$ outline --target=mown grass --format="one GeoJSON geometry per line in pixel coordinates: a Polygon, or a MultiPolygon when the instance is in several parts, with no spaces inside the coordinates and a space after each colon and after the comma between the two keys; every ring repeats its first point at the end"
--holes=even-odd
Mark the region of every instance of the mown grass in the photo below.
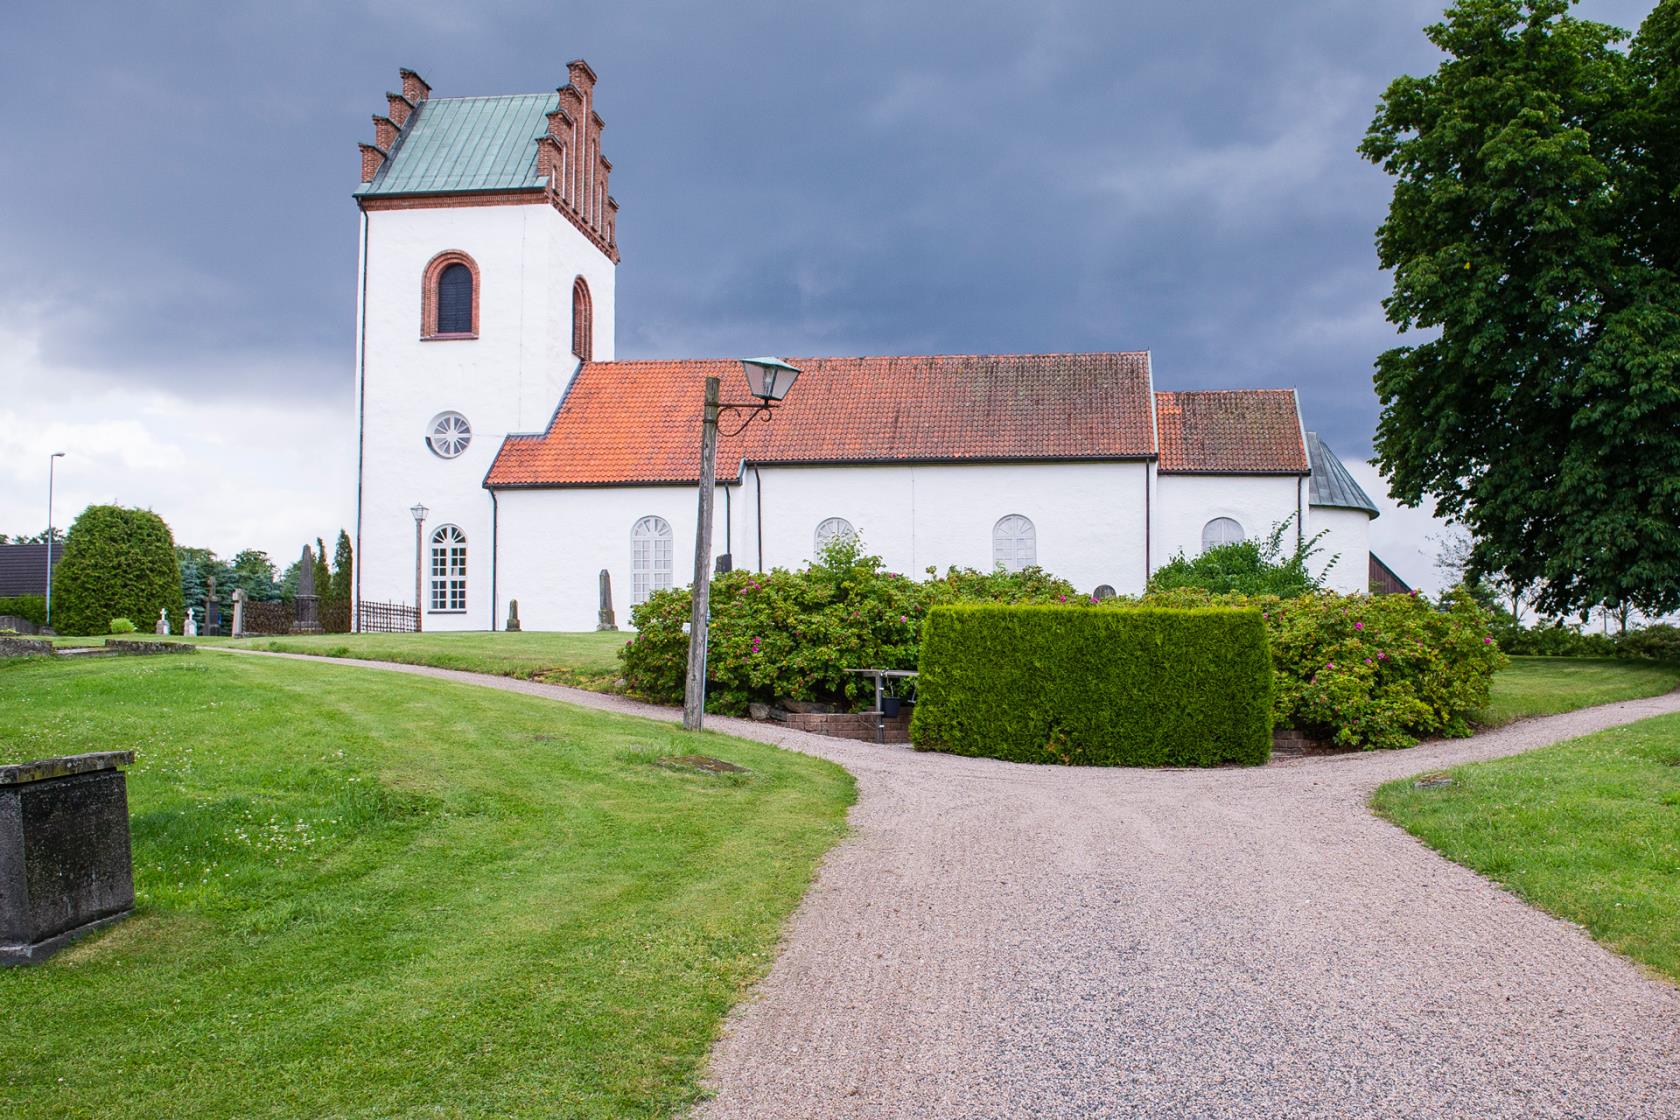
{"type": "Polygon", "coordinates": [[[1498,726],[1521,718],[1562,713],[1584,707],[1660,695],[1680,686],[1680,665],[1630,660],[1553,657],[1512,657],[1510,666],[1494,677],[1490,705],[1474,718],[1482,726],[1498,726]]]}
{"type": "Polygon", "coordinates": [[[818,857],[840,835],[853,784],[837,766],[761,745],[469,686],[323,665],[203,655],[67,662],[38,659],[0,663],[0,761],[125,746],[139,753],[129,780],[139,910],[132,918],[35,968],[0,971],[0,1116],[282,1117],[495,1116],[639,1117],[673,1115],[696,1096],[698,1071],[725,1012],[769,963],[781,924],[804,891],[818,857]],[[699,752],[747,767],[748,774],[709,774],[654,765],[655,758],[699,752]]]}
{"type": "MultiPolygon", "coordinates": [[[[621,632],[445,632],[412,634],[330,634],[243,638],[207,637],[188,639],[174,636],[166,640],[272,651],[379,660],[539,680],[608,692],[619,675],[617,652],[628,636],[621,632]]],[[[102,645],[107,636],[53,639],[59,645],[102,645]]],[[[149,640],[150,633],[114,637],[149,640]]]]}
{"type": "Polygon", "coordinates": [[[1505,759],[1462,766],[1446,772],[1452,784],[1420,788],[1410,779],[1387,783],[1374,794],[1373,808],[1445,856],[1501,883],[1537,907],[1581,925],[1603,943],[1680,983],[1680,714],[1651,719],[1505,759]]]}

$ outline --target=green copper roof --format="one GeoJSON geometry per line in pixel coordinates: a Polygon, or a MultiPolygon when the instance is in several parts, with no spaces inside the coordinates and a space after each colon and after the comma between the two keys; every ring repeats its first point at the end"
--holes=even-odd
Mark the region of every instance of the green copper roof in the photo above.
{"type": "Polygon", "coordinates": [[[421,102],[397,137],[392,152],[372,182],[355,193],[363,197],[450,192],[540,189],[545,183],[537,171],[537,138],[547,132],[546,114],[559,107],[556,92],[483,97],[433,98],[421,102]]]}
{"type": "Polygon", "coordinates": [[[1367,511],[1374,517],[1378,515],[1378,509],[1344,465],[1314,431],[1306,433],[1311,473],[1309,481],[1309,501],[1311,506],[1353,509],[1367,511]]]}

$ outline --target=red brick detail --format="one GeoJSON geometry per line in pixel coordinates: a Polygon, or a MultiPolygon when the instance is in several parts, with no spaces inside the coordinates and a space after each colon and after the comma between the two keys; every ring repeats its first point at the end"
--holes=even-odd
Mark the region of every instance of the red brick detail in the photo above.
{"type": "Polygon", "coordinates": [[[479,269],[475,261],[465,252],[458,250],[447,250],[432,258],[424,270],[422,284],[422,313],[421,338],[425,340],[446,340],[473,339],[478,337],[481,282],[479,269]],[[438,283],[444,269],[455,263],[464,264],[471,272],[473,281],[471,321],[472,332],[440,334],[437,329],[437,299],[438,283]]]}
{"type": "Polygon", "coordinates": [[[387,92],[388,115],[400,129],[405,126],[413,111],[415,105],[398,93],[387,92]]]}
{"type": "MultiPolygon", "coordinates": [[[[1154,455],[1148,353],[993,355],[787,359],[803,371],[792,393],[768,423],[754,421],[734,436],[720,438],[716,472],[721,481],[735,481],[743,461],[761,464],[1148,459],[1154,455]]],[[[724,401],[751,400],[739,360],[590,362],[583,365],[545,434],[506,439],[486,479],[489,486],[555,486],[630,483],[692,483],[698,476],[698,439],[706,377],[720,377],[724,401]]]]}
{"type": "Polygon", "coordinates": [[[418,73],[410,69],[404,68],[399,71],[401,78],[403,95],[410,103],[417,105],[428,97],[431,88],[418,73]]]}
{"type": "Polygon", "coordinates": [[[502,191],[477,194],[454,193],[414,196],[369,197],[358,200],[365,211],[425,209],[507,205],[546,205],[549,199],[541,188],[522,191],[502,191]]]}
{"type": "Polygon", "coordinates": [[[606,206],[612,165],[601,153],[601,133],[606,123],[593,106],[593,92],[598,78],[586,62],[580,59],[568,64],[569,84],[558,89],[559,107],[549,118],[549,135],[563,146],[564,181],[556,195],[556,205],[614,261],[618,261],[615,214],[606,206]]]}
{"type": "Polygon", "coordinates": [[[389,117],[375,114],[372,119],[375,127],[375,144],[380,148],[389,152],[399,131],[398,125],[389,117]]]}
{"type": "Polygon", "coordinates": [[[364,142],[358,144],[361,156],[361,182],[366,183],[370,182],[386,160],[388,152],[380,147],[364,142]]]}
{"type": "Polygon", "coordinates": [[[584,362],[592,362],[593,316],[592,300],[586,280],[580,276],[575,279],[573,289],[572,322],[572,352],[584,362]]]}
{"type": "Polygon", "coordinates": [[[1294,389],[1164,392],[1156,393],[1160,472],[1165,473],[1219,473],[1308,474],[1310,469],[1294,389]]]}
{"type": "Polygon", "coordinates": [[[877,742],[877,720],[881,721],[883,735],[879,741],[887,743],[911,743],[910,728],[911,717],[906,711],[894,717],[878,716],[872,713],[787,713],[774,717],[791,728],[823,736],[871,742],[877,742]]]}

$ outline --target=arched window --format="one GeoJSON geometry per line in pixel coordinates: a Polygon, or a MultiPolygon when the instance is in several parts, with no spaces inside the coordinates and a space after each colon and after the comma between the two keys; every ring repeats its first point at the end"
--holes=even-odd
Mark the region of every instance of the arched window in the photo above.
{"type": "Polygon", "coordinates": [[[1000,567],[1007,571],[1018,571],[1036,564],[1036,532],[1033,523],[1026,517],[1019,515],[1009,515],[1000,519],[994,526],[993,541],[993,557],[994,567],[1000,567]]]}
{"type": "Polygon", "coordinates": [[[1094,591],[1092,597],[1099,601],[1104,601],[1112,599],[1116,597],[1116,589],[1111,585],[1104,584],[1098,586],[1094,591]]]}
{"type": "Polygon", "coordinates": [[[472,435],[470,424],[461,413],[453,411],[446,411],[435,416],[428,427],[426,441],[432,452],[442,458],[453,459],[462,454],[470,444],[472,435]]]}
{"type": "Polygon", "coordinates": [[[855,539],[856,531],[848,520],[838,517],[829,517],[818,524],[814,536],[814,553],[820,556],[826,547],[838,539],[855,539]]]}
{"type": "Polygon", "coordinates": [[[453,339],[476,338],[478,333],[479,273],[475,262],[466,254],[456,249],[439,254],[428,264],[423,277],[422,306],[422,337],[430,339],[453,339]]]}
{"type": "Polygon", "coordinates": [[[1243,528],[1236,520],[1226,517],[1220,517],[1209,521],[1204,527],[1202,534],[1202,551],[1223,545],[1239,543],[1245,539],[1243,528]]]}
{"type": "Polygon", "coordinates": [[[431,612],[465,612],[467,608],[467,539],[457,526],[445,525],[436,529],[431,537],[430,589],[429,603],[431,612]]]}
{"type": "Polygon", "coordinates": [[[648,516],[637,520],[632,531],[632,575],[631,604],[636,605],[646,601],[654,591],[673,587],[673,540],[671,527],[667,521],[657,516],[648,516]]]}
{"type": "Polygon", "coordinates": [[[572,352],[584,362],[591,361],[593,352],[592,341],[593,319],[591,296],[586,281],[580,276],[574,281],[572,313],[572,352]]]}

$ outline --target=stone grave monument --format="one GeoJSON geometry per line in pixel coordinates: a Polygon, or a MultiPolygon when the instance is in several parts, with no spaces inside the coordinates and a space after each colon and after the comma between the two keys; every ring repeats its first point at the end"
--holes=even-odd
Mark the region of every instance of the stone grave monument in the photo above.
{"type": "Polygon", "coordinates": [[[519,632],[521,628],[518,612],[518,602],[515,598],[509,601],[508,615],[505,626],[505,632],[519,632]]]}
{"type": "Polygon", "coordinates": [[[617,629],[613,606],[610,574],[607,569],[602,569],[599,574],[599,603],[597,631],[616,631],[617,629]]]}
{"type": "Polygon", "coordinates": [[[306,544],[301,553],[297,593],[295,597],[295,614],[291,629],[293,633],[318,633],[323,631],[320,621],[320,601],[315,589],[315,558],[311,548],[306,544]]]}

